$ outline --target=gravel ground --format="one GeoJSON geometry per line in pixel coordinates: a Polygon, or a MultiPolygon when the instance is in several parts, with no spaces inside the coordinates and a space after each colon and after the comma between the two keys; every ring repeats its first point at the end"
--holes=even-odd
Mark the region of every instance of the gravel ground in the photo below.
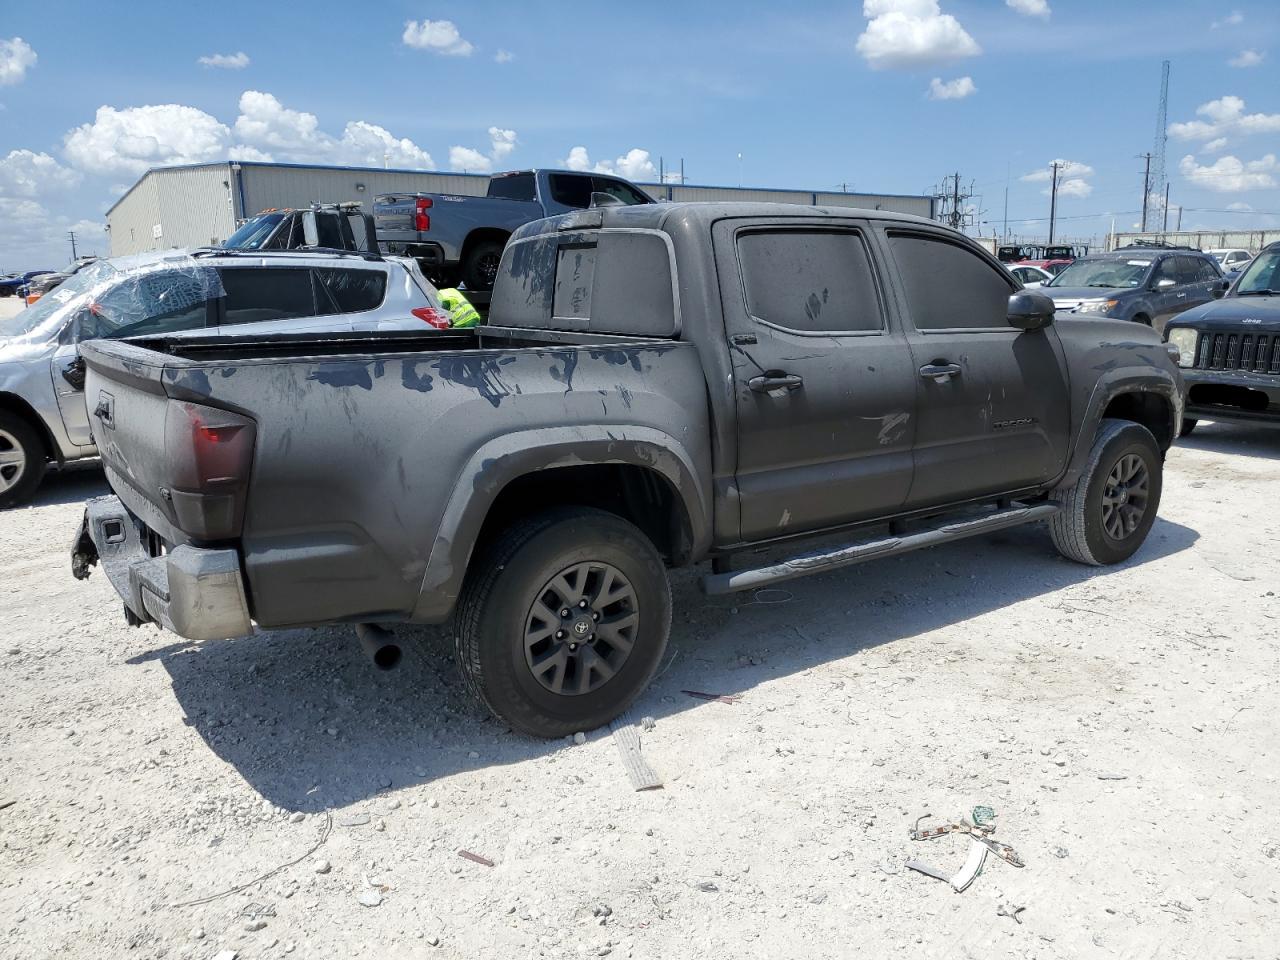
{"type": "Polygon", "coordinates": [[[69,577],[67,550],[83,499],[105,489],[92,470],[53,478],[34,507],[0,514],[0,690],[0,840],[0,956],[17,958],[566,957],[1275,957],[1280,875],[1277,690],[1280,641],[1280,433],[1205,424],[1170,454],[1161,520],[1134,561],[1101,572],[1058,559],[1044,530],[1030,527],[728,600],[704,601],[689,574],[678,575],[671,662],[634,711],[657,719],[642,747],[666,788],[632,793],[609,731],[588,732],[585,744],[536,742],[510,733],[470,704],[453,669],[446,630],[403,630],[407,661],[397,673],[374,674],[348,630],[293,631],[196,645],[149,628],[129,629],[102,573],[81,585],[69,577]],[[1020,870],[994,858],[965,894],[902,866],[912,856],[955,870],[966,854],[964,837],[912,843],[906,831],[921,814],[954,820],[979,803],[996,808],[1000,838],[1027,861],[1020,870]],[[741,695],[736,703],[698,701],[682,690],[741,695]],[[489,859],[491,867],[459,857],[460,848],[489,859]]]}

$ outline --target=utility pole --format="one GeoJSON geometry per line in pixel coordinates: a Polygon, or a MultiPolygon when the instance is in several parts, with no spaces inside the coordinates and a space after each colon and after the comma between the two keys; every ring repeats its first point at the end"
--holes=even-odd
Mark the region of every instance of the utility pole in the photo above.
{"type": "Polygon", "coordinates": [[[1146,232],[1147,228],[1148,212],[1148,205],[1150,186],[1150,171],[1152,156],[1150,152],[1138,156],[1145,160],[1142,212],[1141,228],[1142,232],[1146,232]]]}
{"type": "Polygon", "coordinates": [[[1054,243],[1056,217],[1056,201],[1058,185],[1058,172],[1061,165],[1058,161],[1054,161],[1051,165],[1052,182],[1051,183],[1051,207],[1049,223],[1048,241],[1049,245],[1054,243]]]}
{"type": "Polygon", "coordinates": [[[1166,182],[1165,188],[1164,205],[1163,217],[1162,234],[1167,232],[1169,208],[1169,201],[1170,183],[1166,182]]]}
{"type": "Polygon", "coordinates": [[[73,266],[77,259],[76,236],[74,231],[68,231],[68,234],[72,249],[72,260],[73,266]]]}

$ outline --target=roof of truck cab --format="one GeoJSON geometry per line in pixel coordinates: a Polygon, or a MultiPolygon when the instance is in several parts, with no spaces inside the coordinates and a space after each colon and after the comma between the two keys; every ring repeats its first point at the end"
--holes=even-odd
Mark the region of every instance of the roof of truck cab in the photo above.
{"type": "Polygon", "coordinates": [[[678,201],[656,203],[651,205],[609,206],[595,208],[604,214],[604,226],[609,226],[616,222],[630,226],[637,226],[646,221],[655,228],[661,229],[671,218],[683,218],[707,223],[726,218],[783,217],[828,217],[850,219],[868,219],[912,223],[937,227],[942,224],[922,217],[891,211],[851,207],[818,206],[756,201],[678,201]]]}

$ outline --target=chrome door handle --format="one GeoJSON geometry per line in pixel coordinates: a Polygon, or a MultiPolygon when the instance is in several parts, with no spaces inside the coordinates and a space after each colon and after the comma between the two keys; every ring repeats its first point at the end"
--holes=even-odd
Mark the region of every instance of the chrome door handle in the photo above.
{"type": "Polygon", "coordinates": [[[962,369],[958,363],[933,363],[920,367],[919,372],[922,379],[931,379],[938,383],[945,383],[953,376],[959,375],[962,369]]]}
{"type": "Polygon", "coordinates": [[[1187,297],[1187,293],[1178,293],[1177,296],[1178,299],[1184,299],[1187,297]]]}

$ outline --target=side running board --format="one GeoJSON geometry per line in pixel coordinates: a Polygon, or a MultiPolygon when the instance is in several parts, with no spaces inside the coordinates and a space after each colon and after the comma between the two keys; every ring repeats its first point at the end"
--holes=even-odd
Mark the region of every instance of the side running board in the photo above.
{"type": "Polygon", "coordinates": [[[861,542],[822,551],[803,554],[765,567],[704,576],[700,582],[707,595],[716,595],[757,588],[809,575],[826,572],[854,565],[869,560],[899,555],[919,549],[970,537],[1017,525],[1046,519],[1060,511],[1058,503],[1042,503],[1029,506],[1016,506],[975,518],[948,523],[914,533],[861,542]]]}

